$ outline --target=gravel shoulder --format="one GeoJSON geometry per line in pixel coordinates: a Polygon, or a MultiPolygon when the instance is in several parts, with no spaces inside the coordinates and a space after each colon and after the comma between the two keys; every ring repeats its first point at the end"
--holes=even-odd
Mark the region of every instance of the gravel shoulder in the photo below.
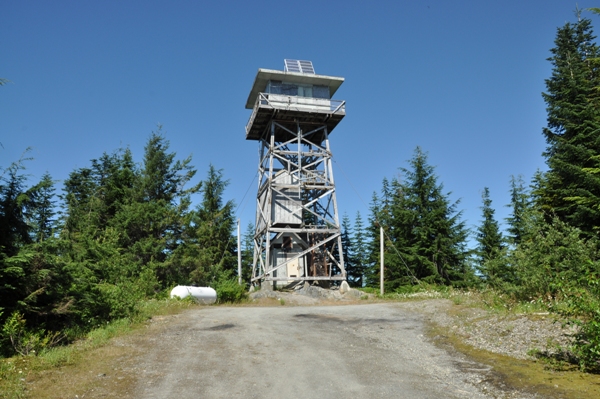
{"type": "Polygon", "coordinates": [[[495,314],[480,308],[455,305],[451,300],[436,299],[432,300],[409,302],[403,303],[403,307],[418,312],[423,315],[426,321],[440,327],[447,329],[449,333],[459,336],[464,343],[478,349],[518,359],[534,360],[532,353],[536,351],[552,354],[556,352],[558,347],[568,347],[574,330],[564,326],[548,313],[526,314],[513,314],[507,315],[495,314]]]}

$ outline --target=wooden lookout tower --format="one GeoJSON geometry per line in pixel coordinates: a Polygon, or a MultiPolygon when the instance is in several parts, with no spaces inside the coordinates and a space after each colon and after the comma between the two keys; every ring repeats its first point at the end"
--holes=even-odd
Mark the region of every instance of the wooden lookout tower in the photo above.
{"type": "Polygon", "coordinates": [[[304,281],[316,281],[325,283],[346,280],[340,226],[332,164],[329,136],[345,115],[345,101],[333,100],[333,96],[343,82],[343,78],[316,74],[311,61],[285,60],[285,71],[259,69],[246,104],[246,109],[253,109],[246,128],[246,139],[259,141],[258,185],[252,280],[253,284],[261,284],[286,286],[304,281]]]}

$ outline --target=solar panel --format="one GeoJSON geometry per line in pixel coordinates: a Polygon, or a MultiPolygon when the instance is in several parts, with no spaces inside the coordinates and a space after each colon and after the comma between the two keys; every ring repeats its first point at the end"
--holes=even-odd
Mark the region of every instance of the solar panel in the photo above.
{"type": "Polygon", "coordinates": [[[298,62],[302,71],[302,73],[311,74],[315,74],[314,68],[312,63],[311,61],[299,60],[298,62]]]}
{"type": "Polygon", "coordinates": [[[313,65],[311,61],[304,60],[300,60],[284,59],[285,67],[285,72],[291,72],[309,74],[315,74],[313,65]]]}

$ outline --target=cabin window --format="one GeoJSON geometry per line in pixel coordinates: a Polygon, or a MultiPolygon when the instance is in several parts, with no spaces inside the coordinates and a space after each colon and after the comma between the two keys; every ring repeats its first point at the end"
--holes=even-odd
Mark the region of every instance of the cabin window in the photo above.
{"type": "Polygon", "coordinates": [[[318,85],[314,85],[313,88],[313,95],[315,98],[319,98],[330,99],[329,88],[330,87],[318,85]]]}
{"type": "Polygon", "coordinates": [[[305,97],[330,99],[329,91],[329,87],[320,85],[307,85],[291,83],[272,80],[267,83],[266,92],[272,94],[280,94],[284,95],[305,97]]]}

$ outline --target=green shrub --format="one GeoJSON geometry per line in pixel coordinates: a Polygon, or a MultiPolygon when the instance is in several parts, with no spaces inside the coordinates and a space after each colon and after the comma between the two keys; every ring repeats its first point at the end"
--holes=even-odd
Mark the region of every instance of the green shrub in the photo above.
{"type": "Polygon", "coordinates": [[[512,260],[514,265],[517,279],[516,295],[523,300],[542,299],[546,301],[560,300],[563,292],[570,287],[578,287],[581,279],[585,277],[585,265],[597,258],[598,243],[594,240],[585,240],[581,238],[581,231],[555,218],[550,224],[540,221],[533,227],[531,238],[523,242],[514,252],[512,260]]]}
{"type": "Polygon", "coordinates": [[[580,368],[584,371],[596,372],[600,371],[600,264],[589,262],[582,271],[584,278],[578,281],[577,286],[567,283],[561,287],[561,300],[551,304],[550,310],[558,313],[567,319],[567,323],[576,327],[576,331],[571,348],[572,353],[577,358],[580,368]]]}
{"type": "Polygon", "coordinates": [[[222,278],[216,283],[215,289],[217,293],[217,297],[218,303],[236,303],[241,302],[246,299],[247,295],[244,285],[239,285],[236,278],[222,278]]]}
{"type": "Polygon", "coordinates": [[[57,332],[47,332],[44,330],[34,331],[27,328],[24,316],[19,312],[14,312],[6,321],[2,328],[2,334],[9,342],[11,347],[14,352],[24,356],[38,353],[45,348],[54,346],[60,342],[62,338],[61,334],[57,332]]]}

